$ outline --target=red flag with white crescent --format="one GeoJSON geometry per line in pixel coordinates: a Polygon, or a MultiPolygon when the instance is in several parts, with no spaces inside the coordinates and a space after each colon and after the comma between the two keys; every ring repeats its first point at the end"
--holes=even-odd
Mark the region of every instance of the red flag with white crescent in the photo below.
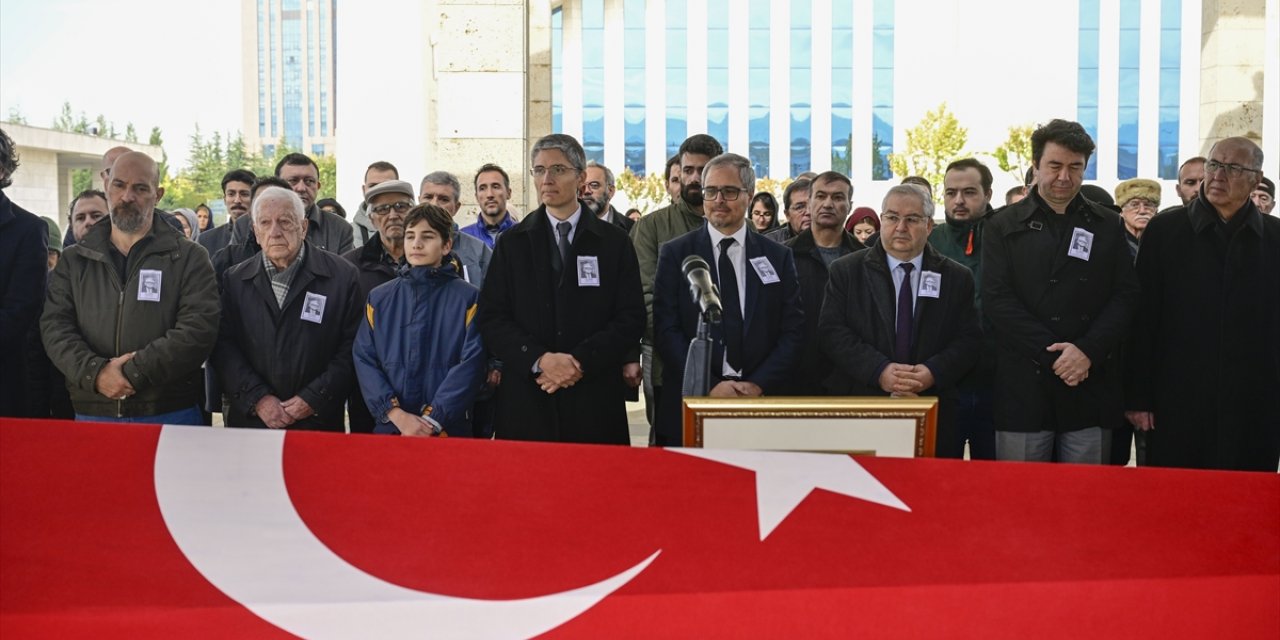
{"type": "Polygon", "coordinates": [[[0,420],[0,638],[561,637],[565,638],[744,637],[1275,637],[1280,634],[1280,479],[1271,474],[870,458],[812,454],[694,451],[131,425],[110,425],[0,420]]]}

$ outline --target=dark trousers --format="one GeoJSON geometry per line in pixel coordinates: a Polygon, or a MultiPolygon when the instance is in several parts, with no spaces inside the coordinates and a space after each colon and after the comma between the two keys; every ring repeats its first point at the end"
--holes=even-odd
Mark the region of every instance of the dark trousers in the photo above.
{"type": "Polygon", "coordinates": [[[940,400],[935,456],[942,458],[963,458],[967,441],[970,459],[995,460],[995,439],[992,389],[981,390],[959,390],[952,396],[940,400]]]}

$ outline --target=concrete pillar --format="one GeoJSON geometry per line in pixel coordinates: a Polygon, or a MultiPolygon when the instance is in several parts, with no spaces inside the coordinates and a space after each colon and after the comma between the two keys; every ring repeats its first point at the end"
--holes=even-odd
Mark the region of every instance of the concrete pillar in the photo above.
{"type": "Polygon", "coordinates": [[[1263,128],[1263,91],[1264,81],[1263,64],[1266,46],[1265,0],[1204,0],[1202,4],[1202,35],[1200,101],[1200,138],[1202,150],[1206,152],[1217,140],[1232,136],[1245,136],[1261,144],[1263,128]]]}

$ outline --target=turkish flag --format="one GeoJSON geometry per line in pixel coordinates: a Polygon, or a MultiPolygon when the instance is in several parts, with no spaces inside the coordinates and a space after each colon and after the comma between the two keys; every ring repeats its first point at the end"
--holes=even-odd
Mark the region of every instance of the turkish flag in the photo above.
{"type": "Polygon", "coordinates": [[[904,507],[820,487],[783,509],[775,527],[762,524],[784,484],[772,470],[811,454],[760,454],[756,469],[660,449],[146,426],[4,420],[0,422],[0,638],[183,638],[527,636],[598,638],[741,637],[1277,637],[1280,633],[1280,480],[1276,475],[914,459],[843,458],[840,462],[887,490],[904,507]]]}

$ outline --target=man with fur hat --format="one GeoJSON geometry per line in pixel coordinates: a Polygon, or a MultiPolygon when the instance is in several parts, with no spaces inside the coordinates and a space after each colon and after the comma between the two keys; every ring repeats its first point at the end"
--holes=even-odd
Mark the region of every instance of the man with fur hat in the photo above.
{"type": "Polygon", "coordinates": [[[1159,209],[1161,190],[1159,183],[1153,180],[1141,178],[1135,178],[1119,183],[1115,189],[1115,200],[1120,209],[1131,256],[1136,259],[1140,240],[1143,232],[1151,219],[1159,209]]]}

